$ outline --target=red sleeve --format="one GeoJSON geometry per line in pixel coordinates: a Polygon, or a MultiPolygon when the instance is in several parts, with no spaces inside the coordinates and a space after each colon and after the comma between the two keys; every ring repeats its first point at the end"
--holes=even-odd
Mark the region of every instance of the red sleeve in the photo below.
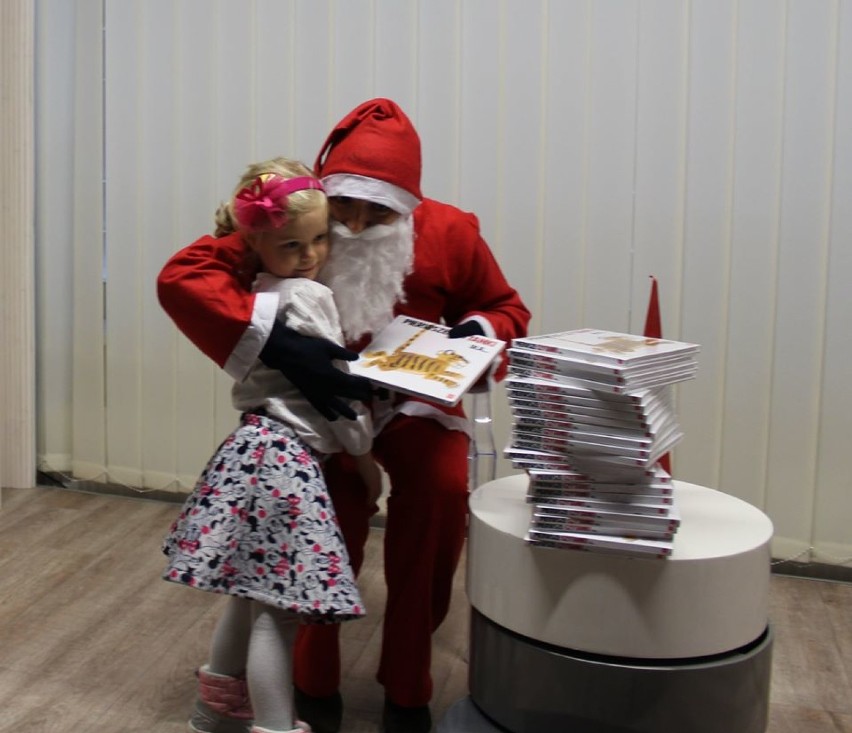
{"type": "MultiPolygon", "coordinates": [[[[489,247],[481,235],[477,218],[471,214],[464,214],[453,222],[447,239],[453,243],[451,256],[447,260],[449,268],[448,281],[452,286],[449,290],[445,317],[450,326],[473,317],[485,319],[493,328],[495,337],[509,343],[512,339],[525,336],[531,315],[517,291],[509,284],[489,247]]],[[[502,362],[493,375],[498,381],[505,376],[507,369],[507,357],[504,351],[502,362]]]]}
{"type": "Polygon", "coordinates": [[[246,271],[246,248],[239,236],[234,234],[221,238],[205,236],[173,255],[164,266],[157,279],[157,292],[160,304],[182,332],[204,353],[223,368],[251,322],[255,295],[250,291],[247,280],[250,276],[246,271]]]}

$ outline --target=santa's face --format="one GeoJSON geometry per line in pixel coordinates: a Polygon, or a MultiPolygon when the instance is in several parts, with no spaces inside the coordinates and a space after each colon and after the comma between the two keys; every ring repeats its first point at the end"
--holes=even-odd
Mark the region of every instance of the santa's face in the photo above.
{"type": "Polygon", "coordinates": [[[332,219],[344,225],[350,232],[357,234],[371,227],[379,225],[390,225],[397,221],[401,215],[388,207],[378,203],[346,196],[329,196],[329,213],[332,219]]]}
{"type": "Polygon", "coordinates": [[[332,218],[330,234],[331,248],[327,262],[318,279],[332,290],[339,313],[341,325],[348,343],[354,343],[364,335],[377,332],[393,319],[395,305],[404,300],[403,281],[413,266],[413,219],[411,215],[404,216],[385,207],[365,201],[352,199],[363,216],[372,210],[372,215],[384,218],[385,222],[361,226],[366,219],[362,216],[351,219],[354,229],[332,218]],[[386,212],[368,208],[378,206],[386,212]]]}

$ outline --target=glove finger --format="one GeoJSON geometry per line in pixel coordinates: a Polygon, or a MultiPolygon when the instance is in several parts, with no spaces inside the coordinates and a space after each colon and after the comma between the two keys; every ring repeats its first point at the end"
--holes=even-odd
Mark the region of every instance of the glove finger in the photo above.
{"type": "Polygon", "coordinates": [[[327,352],[330,358],[351,361],[357,360],[360,357],[358,353],[345,348],[331,342],[327,342],[328,346],[327,352]]]}
{"type": "Polygon", "coordinates": [[[351,420],[354,420],[358,417],[353,409],[343,401],[335,397],[331,397],[327,402],[329,408],[335,412],[334,417],[328,418],[331,421],[336,420],[338,416],[351,420]]]}
{"type": "Polygon", "coordinates": [[[369,401],[372,395],[372,384],[369,379],[358,375],[349,374],[338,370],[336,375],[330,375],[329,391],[339,397],[357,400],[365,402],[369,401]]]}
{"type": "Polygon", "coordinates": [[[329,421],[334,421],[337,419],[338,415],[332,408],[330,404],[330,400],[322,400],[314,398],[309,398],[308,400],[313,407],[326,419],[329,421]]]}
{"type": "Polygon", "coordinates": [[[448,333],[448,337],[452,339],[465,337],[473,335],[484,335],[484,331],[481,325],[476,320],[470,320],[452,327],[448,333]]]}
{"type": "Polygon", "coordinates": [[[334,422],[341,416],[347,419],[354,420],[358,417],[353,409],[343,401],[335,397],[331,396],[322,399],[317,397],[309,398],[311,405],[326,419],[330,422],[334,422]]]}

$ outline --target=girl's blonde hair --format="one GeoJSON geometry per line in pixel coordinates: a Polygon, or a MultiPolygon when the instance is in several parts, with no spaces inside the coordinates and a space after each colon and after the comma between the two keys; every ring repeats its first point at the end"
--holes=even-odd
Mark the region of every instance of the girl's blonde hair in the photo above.
{"type": "MultiPolygon", "coordinates": [[[[215,237],[221,237],[237,231],[239,227],[234,210],[234,203],[237,194],[255,181],[260,176],[270,174],[286,179],[304,176],[315,178],[314,173],[301,162],[281,157],[277,157],[266,161],[254,163],[248,166],[229,201],[221,203],[215,214],[215,237]]],[[[287,197],[287,217],[291,219],[322,206],[327,205],[327,200],[323,190],[307,189],[294,192],[287,197]]]]}

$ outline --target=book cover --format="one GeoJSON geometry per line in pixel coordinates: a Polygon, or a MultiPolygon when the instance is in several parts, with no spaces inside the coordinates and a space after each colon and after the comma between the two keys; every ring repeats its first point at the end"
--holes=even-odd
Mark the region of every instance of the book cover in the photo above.
{"type": "Polygon", "coordinates": [[[548,517],[552,520],[564,520],[607,523],[631,529],[636,528],[651,528],[664,531],[677,531],[681,522],[679,515],[673,512],[671,516],[667,517],[663,515],[632,515],[621,512],[606,512],[580,507],[568,511],[558,512],[551,510],[547,505],[533,504],[533,514],[542,517],[548,517]]]}
{"type": "Polygon", "coordinates": [[[645,468],[651,465],[650,455],[628,456],[617,450],[609,449],[604,445],[597,451],[598,446],[588,446],[588,452],[584,453],[578,448],[556,439],[542,438],[513,430],[510,439],[510,448],[539,451],[556,455],[567,461],[572,469],[590,475],[608,475],[627,472],[640,468],[645,468]]]}
{"type": "Polygon", "coordinates": [[[617,523],[610,523],[591,520],[580,520],[564,519],[542,515],[534,514],[530,525],[530,529],[549,531],[564,531],[587,534],[614,536],[625,536],[648,539],[666,540],[671,541],[677,532],[677,527],[635,527],[623,526],[617,523]]]}
{"type": "Polygon", "coordinates": [[[556,430],[538,430],[527,426],[513,424],[511,436],[513,446],[560,453],[573,458],[578,463],[593,460],[597,457],[608,458],[616,464],[651,466],[682,437],[682,433],[676,432],[663,441],[647,443],[620,439],[604,435],[596,436],[556,430]]]}
{"type": "Polygon", "coordinates": [[[521,391],[532,394],[539,398],[561,402],[594,405],[602,409],[624,410],[639,409],[652,397],[671,403],[671,399],[665,388],[636,393],[616,394],[594,389],[579,382],[560,382],[544,377],[530,377],[512,369],[510,375],[506,380],[507,389],[521,391]]]}
{"type": "Polygon", "coordinates": [[[531,483],[527,492],[527,503],[540,504],[551,504],[557,506],[576,506],[577,501],[588,500],[592,502],[603,502],[621,506],[621,510],[628,510],[634,504],[645,506],[655,506],[661,508],[674,506],[674,499],[672,495],[650,494],[641,494],[637,492],[606,492],[594,487],[563,490],[548,486],[536,486],[531,483]]]}
{"type": "Polygon", "coordinates": [[[511,442],[503,451],[504,457],[511,461],[514,468],[526,470],[532,469],[555,470],[574,474],[579,478],[591,479],[584,474],[574,471],[572,465],[566,456],[544,451],[512,447],[511,442]]]}
{"type": "Polygon", "coordinates": [[[646,457],[653,448],[653,441],[649,438],[640,436],[633,438],[628,438],[610,434],[589,433],[572,429],[564,430],[552,427],[543,427],[515,421],[512,426],[513,433],[520,435],[527,439],[536,438],[546,442],[552,447],[570,452],[574,449],[582,451],[587,445],[604,446],[601,453],[623,453],[627,455],[635,455],[639,457],[646,457]]]}
{"type": "Polygon", "coordinates": [[[538,417],[556,422],[566,422],[578,425],[594,425],[645,431],[652,435],[656,435],[677,423],[675,414],[670,407],[652,407],[643,411],[610,411],[598,408],[573,405],[563,405],[556,403],[534,400],[509,394],[507,400],[514,416],[538,417]]]}
{"type": "Polygon", "coordinates": [[[628,395],[644,389],[664,386],[694,378],[696,374],[696,369],[692,367],[665,376],[636,380],[630,384],[619,384],[607,383],[595,380],[560,374],[540,368],[520,365],[515,362],[512,366],[513,374],[523,377],[550,381],[558,385],[565,385],[573,387],[585,387],[594,391],[611,393],[617,395],[628,395]]]}
{"type": "Polygon", "coordinates": [[[660,479],[642,474],[637,475],[632,482],[608,482],[586,477],[582,474],[572,471],[565,471],[549,467],[528,469],[530,490],[547,491],[553,495],[573,491],[599,491],[605,493],[626,493],[668,496],[673,495],[673,486],[670,480],[660,479]]]}
{"type": "MultiPolygon", "coordinates": [[[[589,498],[612,502],[620,502],[624,503],[635,502],[664,506],[673,505],[674,499],[669,488],[653,487],[645,491],[635,489],[607,491],[601,486],[580,483],[570,486],[559,486],[547,483],[531,480],[527,492],[527,503],[553,503],[557,504],[566,497],[589,498]]],[[[621,485],[611,485],[621,489],[621,485]]]]}
{"type": "Polygon", "coordinates": [[[359,359],[349,364],[351,373],[366,377],[378,385],[400,392],[417,396],[445,405],[455,406],[505,348],[505,342],[477,335],[454,339],[448,339],[449,327],[405,316],[398,316],[370,342],[360,355],[359,359]]]}
{"type": "MultiPolygon", "coordinates": [[[[514,424],[521,430],[548,433],[552,431],[562,431],[573,437],[584,439],[601,436],[611,439],[618,445],[619,440],[626,441],[630,444],[635,440],[638,444],[651,446],[655,438],[655,434],[644,428],[637,426],[627,426],[613,422],[601,424],[588,422],[584,420],[571,420],[566,416],[556,419],[527,414],[524,410],[513,410],[514,424]]],[[[665,435],[675,429],[677,425],[673,424],[664,431],[660,431],[656,434],[665,435]]]]}
{"type": "Polygon", "coordinates": [[[699,348],[697,344],[653,338],[604,330],[587,328],[512,340],[512,344],[517,347],[585,358],[590,363],[606,363],[622,365],[635,364],[677,354],[691,354],[697,352],[699,348]]]}
{"type": "Polygon", "coordinates": [[[585,551],[622,554],[630,556],[665,559],[672,554],[673,541],[643,539],[623,536],[594,535],[559,531],[541,530],[530,527],[525,538],[528,544],[559,549],[571,549],[585,551]]]}
{"type": "Polygon", "coordinates": [[[509,396],[508,402],[513,414],[517,417],[536,418],[550,420],[556,423],[567,423],[575,426],[584,425],[595,425],[639,431],[646,431],[652,434],[657,424],[653,424],[644,416],[638,413],[608,413],[590,408],[561,409],[558,405],[542,402],[536,403],[529,400],[521,400],[509,396]]]}
{"type": "Polygon", "coordinates": [[[640,403],[628,403],[623,405],[618,403],[602,403],[589,398],[575,396],[565,397],[552,393],[540,393],[533,391],[527,391],[508,384],[507,395],[510,405],[522,407],[537,407],[547,410],[578,414],[590,414],[609,417],[622,421],[641,419],[645,414],[645,407],[640,403]]]}
{"type": "Polygon", "coordinates": [[[569,496],[555,497],[539,502],[535,502],[537,511],[558,516],[566,516],[575,515],[576,510],[584,510],[601,514],[605,517],[609,514],[617,514],[626,519],[632,520],[636,523],[652,523],[646,517],[671,519],[677,517],[674,504],[646,503],[632,500],[624,501],[608,501],[594,497],[588,497],[575,494],[569,496]]]}
{"type": "Polygon", "coordinates": [[[697,365],[694,354],[690,353],[661,356],[651,361],[645,361],[630,365],[606,363],[590,362],[585,358],[552,352],[543,351],[512,346],[508,351],[511,361],[535,366],[545,371],[553,371],[566,374],[587,374],[587,378],[602,381],[621,381],[628,382],[633,379],[663,373],[697,365]]]}

